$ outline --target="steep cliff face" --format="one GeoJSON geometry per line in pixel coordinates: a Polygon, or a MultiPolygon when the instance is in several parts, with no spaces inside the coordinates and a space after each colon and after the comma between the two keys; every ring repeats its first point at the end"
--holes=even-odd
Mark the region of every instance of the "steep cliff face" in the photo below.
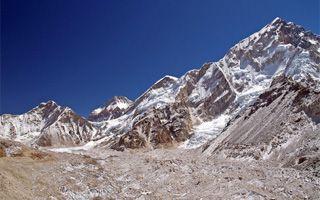
{"type": "Polygon", "coordinates": [[[113,144],[112,148],[119,150],[123,150],[125,148],[157,147],[164,146],[172,146],[188,139],[193,133],[191,130],[191,115],[188,107],[180,103],[176,103],[171,105],[167,105],[159,108],[151,108],[145,112],[145,113],[134,118],[132,127],[128,132],[123,134],[118,141],[113,144]]]}
{"type": "MultiPolygon", "coordinates": [[[[116,149],[150,147],[155,148],[162,146],[175,146],[180,145],[186,148],[196,148],[217,137],[232,124],[247,113],[262,109],[271,105],[281,96],[286,87],[290,91],[286,96],[295,94],[293,87],[287,85],[297,84],[314,92],[307,95],[306,99],[313,98],[320,89],[320,37],[304,30],[301,26],[277,18],[257,32],[233,46],[221,60],[204,64],[200,69],[191,70],[181,77],[166,76],[155,83],[144,93],[133,102],[125,97],[114,97],[106,105],[96,109],[91,113],[87,120],[75,114],[72,110],[58,106],[54,102],[42,104],[28,113],[18,116],[2,115],[0,128],[4,137],[27,142],[31,141],[41,145],[72,144],[81,144],[91,141],[96,141],[101,146],[111,147],[116,149]],[[262,98],[266,101],[259,104],[262,98]]],[[[317,121],[319,113],[315,104],[304,105],[304,111],[312,119],[317,121]]],[[[262,127],[266,121],[262,120],[253,126],[262,127]]],[[[258,134],[254,131],[249,134],[258,134]]],[[[290,103],[290,98],[286,101],[290,103]]]]}
{"type": "Polygon", "coordinates": [[[219,66],[221,66],[228,75],[230,82],[238,93],[252,88],[253,86],[268,87],[273,77],[282,74],[293,77],[294,80],[299,81],[306,81],[305,79],[309,76],[315,80],[319,80],[319,66],[316,65],[319,63],[319,37],[305,30],[301,27],[290,22],[288,23],[281,19],[276,18],[272,23],[266,26],[256,33],[243,40],[239,43],[230,49],[226,56],[219,62],[219,66]]]}

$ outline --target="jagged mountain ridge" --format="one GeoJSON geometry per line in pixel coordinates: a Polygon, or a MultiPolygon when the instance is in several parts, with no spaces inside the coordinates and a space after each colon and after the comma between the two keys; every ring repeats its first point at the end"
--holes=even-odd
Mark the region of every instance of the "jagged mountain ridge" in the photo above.
{"type": "MultiPolygon", "coordinates": [[[[99,116],[100,112],[93,112],[89,119],[97,122],[90,122],[85,120],[94,131],[94,138],[104,140],[99,144],[118,149],[129,148],[152,147],[167,145],[178,145],[185,141],[183,145],[188,148],[196,147],[215,137],[221,133],[229,121],[246,110],[250,105],[254,103],[258,96],[269,88],[272,82],[282,76],[287,77],[300,84],[319,90],[320,77],[319,60],[320,60],[319,37],[290,22],[286,22],[280,18],[276,19],[256,33],[243,40],[232,48],[220,61],[206,64],[199,69],[189,71],[183,76],[179,78],[167,76],[157,82],[134,102],[127,102],[126,107],[115,112],[107,110],[108,105],[103,108],[99,108],[98,111],[108,111],[99,116]]],[[[1,124],[6,124],[7,118],[2,117],[1,124]]]]}
{"type": "Polygon", "coordinates": [[[0,128],[3,137],[9,139],[19,141],[31,145],[49,146],[72,145],[76,145],[83,144],[91,140],[98,131],[91,123],[84,118],[78,115],[70,108],[60,106],[53,101],[47,101],[49,102],[43,103],[26,113],[21,115],[11,115],[5,114],[0,117],[1,121],[0,128]]]}
{"type": "MultiPolygon", "coordinates": [[[[164,107],[173,105],[178,102],[186,105],[189,109],[189,114],[197,118],[188,122],[192,124],[191,131],[195,132],[194,136],[183,138],[185,139],[200,144],[209,139],[215,134],[219,134],[222,130],[229,120],[233,118],[246,109],[250,104],[254,103],[255,99],[269,87],[272,81],[277,79],[283,75],[309,87],[319,89],[319,37],[308,32],[305,32],[303,28],[292,23],[288,23],[277,17],[272,23],[266,26],[258,32],[240,42],[232,48],[225,57],[218,62],[205,64],[201,69],[190,71],[180,78],[167,76],[155,83],[148,91],[138,98],[131,110],[135,110],[135,115],[139,116],[143,111],[147,116],[153,109],[160,110],[164,107]],[[212,123],[207,125],[214,126],[205,131],[212,133],[203,136],[197,133],[203,131],[198,129],[197,124],[203,125],[203,121],[209,121],[212,120],[212,123]],[[219,128],[215,129],[217,123],[219,128]]],[[[139,131],[133,134],[129,133],[132,139],[138,144],[143,144],[146,139],[144,136],[139,136],[139,131]]],[[[134,117],[128,120],[138,125],[139,118],[134,117]]],[[[173,123],[164,119],[164,124],[173,123]]],[[[139,127],[133,126],[132,129],[139,129],[139,127]]],[[[174,139],[174,130],[171,135],[174,139]]],[[[120,137],[120,142],[124,139],[120,137]]],[[[148,133],[147,136],[153,135],[148,133]]]]}

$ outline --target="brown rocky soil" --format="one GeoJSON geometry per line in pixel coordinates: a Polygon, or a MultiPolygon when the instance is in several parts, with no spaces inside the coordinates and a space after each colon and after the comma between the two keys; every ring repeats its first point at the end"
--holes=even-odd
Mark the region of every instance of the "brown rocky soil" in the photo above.
{"type": "Polygon", "coordinates": [[[46,152],[50,156],[43,159],[32,159],[32,157],[6,157],[0,158],[0,199],[318,199],[320,195],[318,188],[320,187],[320,179],[307,170],[279,167],[276,163],[247,159],[226,159],[220,160],[205,156],[198,150],[187,150],[173,149],[141,150],[127,150],[123,152],[109,150],[97,149],[87,152],[83,155],[46,152]]]}

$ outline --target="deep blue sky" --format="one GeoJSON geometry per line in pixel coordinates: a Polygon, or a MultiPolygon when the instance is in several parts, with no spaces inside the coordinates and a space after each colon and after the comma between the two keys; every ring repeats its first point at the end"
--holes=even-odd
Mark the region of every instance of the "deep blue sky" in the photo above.
{"type": "Polygon", "coordinates": [[[166,74],[180,76],[190,69],[198,68],[205,62],[218,60],[226,53],[231,46],[252,33],[258,30],[278,16],[284,19],[301,25],[315,33],[319,34],[320,28],[319,0],[297,1],[263,0],[265,1],[249,0],[236,1],[226,0],[215,1],[211,0],[97,0],[19,0],[1,0],[1,113],[19,114],[27,111],[41,102],[52,99],[59,103],[70,107],[80,114],[85,116],[94,108],[102,104],[108,99],[115,95],[125,95],[132,99],[137,97],[156,81],[166,74]]]}

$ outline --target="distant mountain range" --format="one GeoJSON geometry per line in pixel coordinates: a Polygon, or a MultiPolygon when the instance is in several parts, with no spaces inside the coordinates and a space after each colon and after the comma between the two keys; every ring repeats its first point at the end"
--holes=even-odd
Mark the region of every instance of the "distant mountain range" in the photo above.
{"type": "Polygon", "coordinates": [[[311,157],[319,154],[319,150],[311,150],[319,146],[320,120],[320,37],[291,22],[277,18],[262,29],[241,41],[230,49],[222,59],[216,62],[206,63],[199,69],[188,71],[181,77],[165,76],[154,84],[136,100],[132,101],[125,97],[118,96],[111,99],[104,105],[92,111],[88,118],[77,115],[73,110],[67,107],[62,107],[52,101],[44,103],[21,115],[15,115],[5,114],[0,116],[0,134],[2,138],[18,141],[31,146],[47,146],[54,147],[87,145],[90,141],[90,148],[103,147],[121,150],[128,148],[157,148],[161,147],[196,148],[201,147],[206,154],[210,155],[217,151],[221,152],[226,156],[238,156],[269,159],[278,159],[287,164],[293,161],[289,155],[296,156],[307,155],[311,157]]]}

